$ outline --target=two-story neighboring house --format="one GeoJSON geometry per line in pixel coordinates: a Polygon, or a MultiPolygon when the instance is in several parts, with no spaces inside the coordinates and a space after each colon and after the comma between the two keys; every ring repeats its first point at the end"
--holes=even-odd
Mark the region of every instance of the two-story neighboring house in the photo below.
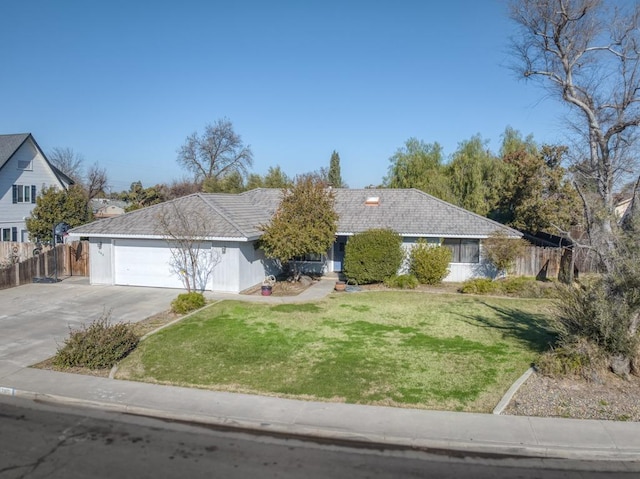
{"type": "Polygon", "coordinates": [[[25,220],[30,214],[35,205],[37,196],[43,188],[54,185],[64,190],[74,182],[50,163],[30,133],[18,134],[0,135],[0,241],[27,242],[29,238],[25,220]]]}

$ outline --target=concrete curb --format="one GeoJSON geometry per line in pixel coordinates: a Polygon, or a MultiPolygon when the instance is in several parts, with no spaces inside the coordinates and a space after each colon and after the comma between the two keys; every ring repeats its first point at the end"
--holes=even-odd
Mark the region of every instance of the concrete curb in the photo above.
{"type": "Polygon", "coordinates": [[[365,445],[369,447],[416,450],[433,453],[452,453],[466,457],[473,457],[477,456],[489,459],[527,458],[538,459],[567,459],[605,462],[611,466],[618,460],[620,471],[636,470],[634,465],[640,465],[637,453],[632,451],[627,452],[608,448],[578,448],[550,446],[541,444],[537,445],[494,442],[481,443],[476,441],[448,440],[429,438],[413,438],[374,434],[367,434],[310,425],[253,421],[245,419],[183,413],[131,405],[81,399],[4,387],[0,389],[0,394],[46,403],[89,408],[110,412],[154,418],[161,420],[171,421],[249,433],[284,437],[310,441],[334,441],[349,445],[365,445]]]}
{"type": "Polygon", "coordinates": [[[512,399],[515,394],[522,385],[531,375],[534,371],[533,367],[531,367],[519,378],[518,378],[505,394],[494,409],[492,414],[500,415],[508,405],[512,399]]]}

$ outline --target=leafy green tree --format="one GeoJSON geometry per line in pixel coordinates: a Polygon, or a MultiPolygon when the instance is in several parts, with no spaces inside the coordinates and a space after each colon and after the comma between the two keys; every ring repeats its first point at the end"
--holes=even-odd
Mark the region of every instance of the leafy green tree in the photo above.
{"type": "Polygon", "coordinates": [[[293,183],[291,179],[283,172],[279,165],[274,166],[276,167],[269,167],[268,171],[264,178],[263,185],[266,188],[277,188],[281,189],[290,187],[293,183]]]}
{"type": "Polygon", "coordinates": [[[497,183],[501,176],[500,171],[501,163],[489,150],[479,134],[459,144],[458,149],[454,154],[448,169],[448,173],[451,191],[457,200],[456,204],[468,210],[484,216],[494,209],[498,201],[497,194],[497,183]]]}
{"type": "Polygon", "coordinates": [[[260,242],[266,256],[277,260],[282,266],[291,268],[295,279],[299,279],[300,273],[296,259],[308,254],[314,254],[321,255],[325,254],[334,242],[337,229],[338,216],[334,207],[335,200],[333,192],[325,188],[325,184],[310,175],[304,175],[297,178],[293,185],[283,190],[283,197],[277,210],[269,224],[260,226],[263,233],[260,242]]]}
{"type": "Polygon", "coordinates": [[[264,187],[264,180],[262,176],[258,174],[254,173],[251,173],[247,178],[246,186],[246,190],[250,190],[264,187]]]}
{"type": "Polygon", "coordinates": [[[328,181],[329,185],[336,188],[340,188],[344,186],[343,181],[341,176],[340,157],[338,153],[334,150],[331,155],[328,176],[328,181]]]}
{"type": "Polygon", "coordinates": [[[233,171],[219,177],[211,177],[205,178],[202,184],[202,191],[206,193],[240,193],[246,190],[242,176],[238,171],[233,171]]]}
{"type": "Polygon", "coordinates": [[[416,188],[446,201],[456,202],[450,189],[443,158],[442,148],[438,143],[428,144],[411,137],[390,159],[390,165],[383,183],[385,187],[394,188],[416,188]]]}
{"type": "Polygon", "coordinates": [[[52,230],[55,225],[61,222],[67,223],[72,228],[87,223],[93,219],[92,213],[88,205],[86,193],[80,185],[72,185],[68,190],[62,190],[54,186],[45,187],[36,198],[36,205],[32,211],[30,217],[26,219],[26,225],[31,238],[37,238],[41,241],[52,241],[52,230]]]}
{"type": "Polygon", "coordinates": [[[518,229],[533,233],[543,231],[556,234],[567,232],[571,227],[579,222],[581,207],[578,196],[567,176],[567,172],[561,165],[562,157],[566,151],[566,147],[545,145],[538,147],[530,136],[525,139],[515,130],[506,128],[501,151],[502,167],[500,181],[495,187],[499,194],[499,199],[495,208],[488,214],[492,218],[518,229]]]}
{"type": "Polygon", "coordinates": [[[132,183],[128,192],[124,192],[120,194],[120,199],[129,203],[129,205],[126,209],[127,212],[139,209],[148,206],[166,201],[166,193],[165,189],[158,185],[152,187],[144,188],[140,180],[132,183]]]}

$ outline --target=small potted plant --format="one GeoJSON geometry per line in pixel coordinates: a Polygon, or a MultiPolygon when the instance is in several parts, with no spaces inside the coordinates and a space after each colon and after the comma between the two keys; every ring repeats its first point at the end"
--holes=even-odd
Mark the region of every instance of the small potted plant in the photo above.
{"type": "Polygon", "coordinates": [[[264,296],[270,296],[272,293],[272,288],[276,281],[275,277],[272,275],[268,275],[270,276],[265,277],[261,287],[261,295],[264,296]]]}

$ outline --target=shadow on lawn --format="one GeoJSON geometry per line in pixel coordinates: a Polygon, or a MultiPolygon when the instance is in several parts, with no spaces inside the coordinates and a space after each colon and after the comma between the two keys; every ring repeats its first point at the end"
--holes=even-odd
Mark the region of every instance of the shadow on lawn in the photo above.
{"type": "Polygon", "coordinates": [[[483,315],[471,316],[460,315],[472,325],[490,328],[501,331],[503,336],[514,338],[521,342],[525,343],[536,352],[541,353],[547,350],[556,342],[557,334],[553,332],[550,320],[545,315],[525,312],[518,309],[512,308],[499,307],[494,304],[481,303],[486,307],[492,310],[498,315],[499,319],[494,319],[483,315]]]}

